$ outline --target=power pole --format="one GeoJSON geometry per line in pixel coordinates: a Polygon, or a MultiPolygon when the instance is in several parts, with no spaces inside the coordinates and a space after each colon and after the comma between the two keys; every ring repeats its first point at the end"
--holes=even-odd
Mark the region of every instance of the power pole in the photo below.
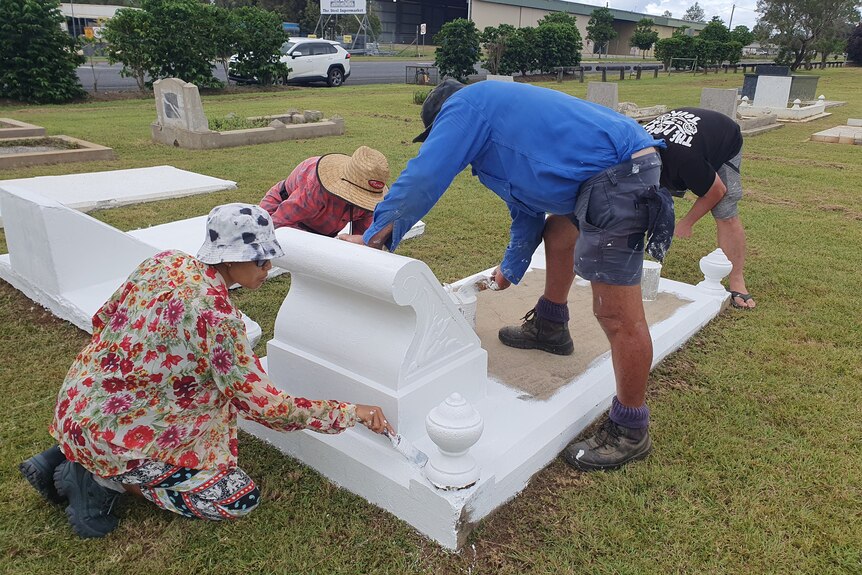
{"type": "Polygon", "coordinates": [[[735,8],[735,4],[733,4],[728,26],[729,27],[727,28],[732,30],[732,21],[734,13],[735,8]]]}

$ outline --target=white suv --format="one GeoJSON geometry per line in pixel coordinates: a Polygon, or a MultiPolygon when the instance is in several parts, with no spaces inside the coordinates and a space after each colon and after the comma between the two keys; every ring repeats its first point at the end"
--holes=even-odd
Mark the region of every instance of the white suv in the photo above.
{"type": "MultiPolygon", "coordinates": [[[[310,38],[296,38],[292,37],[280,47],[281,54],[280,61],[291,68],[287,78],[287,83],[301,83],[326,82],[329,87],[339,87],[350,76],[350,54],[337,42],[322,39],[310,38]]],[[[231,74],[230,79],[239,82],[255,82],[247,78],[238,77],[231,74]]]]}

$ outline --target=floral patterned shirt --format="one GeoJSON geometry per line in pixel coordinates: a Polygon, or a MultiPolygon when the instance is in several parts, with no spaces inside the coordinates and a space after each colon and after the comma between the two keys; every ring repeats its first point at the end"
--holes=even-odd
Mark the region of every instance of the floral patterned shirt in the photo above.
{"type": "Polygon", "coordinates": [[[77,355],[61,387],[50,431],[67,457],[105,478],[130,471],[148,459],[196,469],[232,468],[237,466],[237,415],[278,430],[289,431],[305,428],[324,433],[338,433],[356,424],[355,405],[343,402],[311,400],[288,396],[274,387],[250,347],[241,314],[231,303],[226,285],[215,269],[180,251],[164,251],[143,262],[94,316],[92,341],[77,355]]]}
{"type": "Polygon", "coordinates": [[[347,224],[352,222],[352,234],[363,234],[370,226],[373,219],[373,212],[352,204],[345,200],[323,189],[317,174],[317,163],[321,157],[317,156],[303,161],[292,171],[288,178],[278,183],[267,192],[259,205],[271,215],[275,227],[290,227],[331,237],[335,237],[347,224]]]}

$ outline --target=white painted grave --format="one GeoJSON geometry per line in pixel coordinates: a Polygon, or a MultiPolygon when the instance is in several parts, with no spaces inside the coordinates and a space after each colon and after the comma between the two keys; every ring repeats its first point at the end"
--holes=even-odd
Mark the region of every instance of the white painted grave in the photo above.
{"type": "MultiPolygon", "coordinates": [[[[274,263],[292,273],[292,286],[277,316],[273,338],[268,344],[267,370],[276,385],[292,395],[379,404],[403,437],[431,457],[423,471],[394,451],[389,441],[359,426],[335,437],[311,432],[279,433],[249,421],[242,421],[243,428],[321,472],[337,484],[392,512],[447,548],[457,549],[480,520],[521,491],[532,477],[608,407],[616,385],[609,353],[600,357],[548,400],[537,400],[488,377],[486,353],[450,297],[423,262],[288,229],[276,231],[286,253],[274,263]],[[463,489],[438,489],[435,485],[452,486],[470,485],[463,489]]],[[[651,326],[655,363],[677,348],[722,310],[728,292],[718,293],[662,278],[658,290],[689,300],[667,319],[651,326]]],[[[490,275],[490,269],[450,285],[453,291],[490,275]]],[[[543,252],[539,249],[531,263],[532,270],[545,268],[543,252]]]]}
{"type": "MultiPolygon", "coordinates": [[[[140,262],[164,249],[145,242],[49,198],[0,182],[0,205],[6,217],[5,232],[9,253],[0,256],[0,277],[59,317],[88,332],[92,330],[91,318],[136,267],[140,262]]],[[[260,326],[243,314],[250,340],[253,346],[261,336],[260,326]]],[[[205,228],[202,223],[194,236],[198,238],[194,253],[203,241],[205,228]]]]}
{"type": "Polygon", "coordinates": [[[773,108],[787,108],[789,97],[792,78],[785,76],[763,76],[758,76],[753,105],[756,107],[773,108]]]}
{"type": "Polygon", "coordinates": [[[236,188],[235,182],[186,171],[170,166],[157,166],[143,168],[17,179],[0,180],[0,188],[25,196],[34,195],[53,200],[67,207],[85,212],[95,209],[106,208],[232,189],[236,188]]]}

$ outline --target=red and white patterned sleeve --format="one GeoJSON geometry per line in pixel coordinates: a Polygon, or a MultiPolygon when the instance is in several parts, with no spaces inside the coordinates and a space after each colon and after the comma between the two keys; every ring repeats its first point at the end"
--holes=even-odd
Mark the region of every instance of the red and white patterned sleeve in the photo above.
{"type": "Polygon", "coordinates": [[[219,325],[210,331],[209,343],[211,370],[217,386],[239,412],[246,418],[276,430],[287,431],[306,429],[329,434],[335,434],[355,425],[357,420],[354,404],[332,400],[312,400],[291,396],[277,389],[262,368],[247,339],[244,322],[234,315],[225,315],[219,325]]]}

